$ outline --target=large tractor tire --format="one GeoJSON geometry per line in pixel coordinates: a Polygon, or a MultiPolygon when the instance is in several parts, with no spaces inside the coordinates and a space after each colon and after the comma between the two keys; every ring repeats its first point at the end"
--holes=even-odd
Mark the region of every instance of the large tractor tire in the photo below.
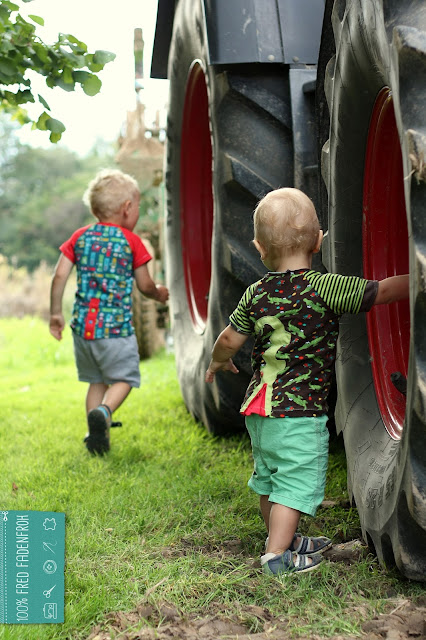
{"type": "Polygon", "coordinates": [[[330,114],[330,138],[324,147],[322,167],[328,190],[329,212],[329,235],[324,246],[324,260],[330,271],[379,279],[410,271],[410,301],[375,308],[368,314],[344,317],[341,323],[336,370],[338,393],[335,423],[343,431],[348,467],[348,483],[359,512],[364,538],[374,547],[380,561],[387,566],[396,565],[407,578],[426,580],[426,294],[426,249],[425,128],[426,12],[422,2],[369,0],[336,0],[332,20],[336,52],[328,64],[324,83],[330,114]]]}
{"type": "Polygon", "coordinates": [[[204,378],[215,339],[229,322],[229,317],[246,287],[265,271],[251,242],[253,237],[252,214],[258,200],[272,189],[293,184],[293,147],[288,76],[288,68],[268,65],[249,65],[218,69],[208,65],[207,41],[201,0],[180,0],[176,9],[171,47],[169,55],[170,107],[167,129],[167,158],[166,181],[168,204],[166,231],[167,271],[170,290],[171,316],[179,381],[187,408],[216,435],[241,431],[244,427],[239,408],[251,373],[250,360],[251,344],[249,340],[235,360],[241,374],[219,373],[213,386],[205,384],[204,378]]]}

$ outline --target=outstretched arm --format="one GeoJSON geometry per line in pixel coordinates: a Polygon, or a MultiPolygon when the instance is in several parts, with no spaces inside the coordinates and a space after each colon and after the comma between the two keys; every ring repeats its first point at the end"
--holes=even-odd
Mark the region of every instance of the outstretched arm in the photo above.
{"type": "Polygon", "coordinates": [[[148,269],[147,264],[144,264],[136,269],[134,273],[135,278],[138,289],[140,290],[142,294],[159,302],[164,303],[168,300],[169,294],[167,287],[155,284],[150,275],[148,269]]]}
{"type": "Polygon", "coordinates": [[[409,275],[400,275],[387,278],[383,280],[379,281],[378,291],[373,305],[386,304],[409,298],[409,275]]]}
{"type": "Polygon", "coordinates": [[[212,358],[205,376],[205,381],[209,383],[213,382],[216,372],[220,370],[228,370],[237,375],[239,371],[232,361],[232,357],[236,354],[246,341],[249,336],[238,332],[229,324],[219,336],[216,341],[212,351],[212,358]]]}
{"type": "Polygon", "coordinates": [[[73,262],[62,254],[61,255],[56,266],[51,285],[50,300],[50,319],[49,323],[50,333],[58,340],[62,340],[62,332],[65,326],[65,321],[62,312],[62,301],[63,295],[67,281],[73,267],[73,262]]]}

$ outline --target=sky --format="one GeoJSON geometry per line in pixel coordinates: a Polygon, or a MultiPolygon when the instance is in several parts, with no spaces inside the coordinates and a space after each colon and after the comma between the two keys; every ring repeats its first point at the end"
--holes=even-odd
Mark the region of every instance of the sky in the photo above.
{"type": "MultiPolygon", "coordinates": [[[[140,97],[147,107],[145,120],[148,127],[155,118],[155,113],[158,108],[164,117],[167,100],[168,81],[149,79],[150,65],[156,18],[157,0],[119,0],[115,2],[103,0],[34,0],[26,4],[20,4],[20,13],[25,16],[29,14],[41,16],[45,23],[45,27],[37,26],[37,33],[45,43],[51,44],[55,41],[59,32],[70,33],[87,44],[89,52],[101,49],[116,52],[116,59],[106,65],[99,75],[102,82],[100,93],[93,97],[86,96],[80,88],[73,92],[66,92],[59,88],[49,89],[41,77],[32,78],[33,92],[39,92],[50,106],[52,116],[63,122],[66,128],[58,145],[67,147],[81,155],[87,154],[99,138],[107,142],[116,142],[125,121],[127,112],[135,108],[133,40],[134,28],[142,27],[144,42],[144,88],[140,97]]],[[[31,131],[28,126],[23,128],[20,134],[21,141],[36,146],[50,146],[47,132],[31,131]]],[[[27,106],[31,115],[37,117],[44,108],[39,104],[27,106]]]]}

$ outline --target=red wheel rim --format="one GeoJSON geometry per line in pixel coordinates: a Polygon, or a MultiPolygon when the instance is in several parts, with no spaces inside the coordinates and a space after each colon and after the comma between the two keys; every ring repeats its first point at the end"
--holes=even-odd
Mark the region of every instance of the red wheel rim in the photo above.
{"type": "MultiPolygon", "coordinates": [[[[407,273],[409,269],[407,220],[404,195],[404,181],[401,148],[390,89],[386,87],[379,93],[375,103],[370,123],[367,144],[363,196],[363,262],[364,276],[369,279],[380,280],[390,276],[407,273]]],[[[374,307],[367,315],[367,328],[374,384],[380,412],[386,429],[391,437],[396,440],[400,439],[403,427],[406,403],[404,395],[396,389],[391,380],[391,374],[398,371],[407,377],[410,332],[409,301],[396,303],[374,307]]]]}
{"type": "Polygon", "coordinates": [[[204,71],[200,63],[196,61],[191,65],[186,88],[182,128],[180,165],[181,169],[180,183],[181,205],[180,217],[182,254],[187,300],[194,328],[199,332],[203,331],[207,319],[208,305],[208,297],[211,275],[211,248],[213,217],[212,172],[212,150],[210,130],[207,87],[204,71]]]}

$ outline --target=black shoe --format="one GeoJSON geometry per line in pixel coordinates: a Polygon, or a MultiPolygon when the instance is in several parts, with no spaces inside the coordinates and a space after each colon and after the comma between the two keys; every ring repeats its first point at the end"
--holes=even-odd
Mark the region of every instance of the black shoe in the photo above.
{"type": "Polygon", "coordinates": [[[91,410],[88,414],[88,418],[89,434],[85,437],[84,441],[89,452],[94,455],[103,455],[110,450],[109,433],[109,429],[111,425],[111,414],[108,407],[105,405],[101,405],[98,407],[91,410]]]}

